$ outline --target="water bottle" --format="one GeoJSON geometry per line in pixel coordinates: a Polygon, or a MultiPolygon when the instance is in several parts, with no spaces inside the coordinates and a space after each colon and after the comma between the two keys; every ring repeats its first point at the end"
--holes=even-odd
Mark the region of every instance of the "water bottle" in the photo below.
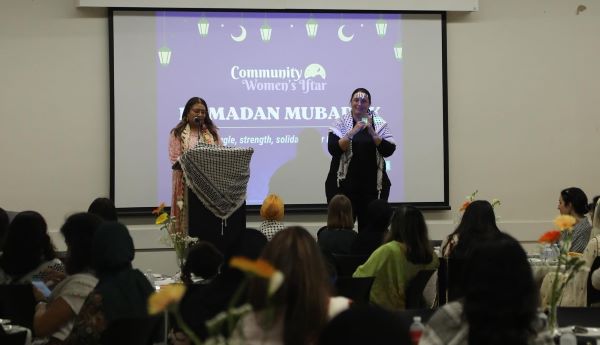
{"type": "Polygon", "coordinates": [[[558,245],[558,244],[554,243],[552,247],[553,247],[553,258],[554,260],[558,260],[560,256],[560,249],[558,245]]]}
{"type": "Polygon", "coordinates": [[[577,345],[577,341],[576,337],[573,333],[570,329],[564,331],[560,337],[559,345],[577,345]]]}
{"type": "Polygon", "coordinates": [[[414,345],[418,344],[421,337],[424,329],[424,325],[421,322],[421,317],[419,316],[415,316],[414,315],[412,324],[410,326],[409,330],[409,334],[411,339],[411,343],[414,345]]]}

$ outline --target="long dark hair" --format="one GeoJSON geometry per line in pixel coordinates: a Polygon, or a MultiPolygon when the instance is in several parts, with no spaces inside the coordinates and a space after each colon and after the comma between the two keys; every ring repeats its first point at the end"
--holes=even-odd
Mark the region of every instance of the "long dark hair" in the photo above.
{"type": "Polygon", "coordinates": [[[68,217],[60,230],[65,240],[67,247],[66,272],[70,275],[86,271],[91,269],[92,251],[92,245],[94,234],[97,228],[103,221],[99,216],[91,213],[77,213],[68,217]]]}
{"type": "Polygon", "coordinates": [[[47,232],[47,225],[42,215],[34,211],[24,211],[17,214],[10,224],[8,230],[3,254],[0,260],[0,267],[11,277],[16,280],[35,269],[44,262],[54,259],[56,256],[54,247],[47,232]]]}
{"type": "Polygon", "coordinates": [[[88,209],[88,212],[96,215],[106,221],[117,221],[118,219],[117,212],[114,204],[112,200],[103,197],[99,197],[94,200],[90,205],[88,209]]]}
{"type": "Polygon", "coordinates": [[[453,233],[448,236],[448,240],[445,246],[442,250],[444,253],[446,247],[455,234],[458,236],[458,243],[449,256],[453,258],[468,258],[472,249],[476,243],[492,235],[498,234],[500,231],[497,226],[494,210],[492,206],[488,201],[482,200],[475,200],[466,209],[458,226],[453,233]]]}
{"type": "Polygon", "coordinates": [[[386,237],[385,242],[394,240],[405,244],[407,252],[407,259],[414,264],[426,264],[431,262],[433,258],[433,250],[429,240],[427,227],[422,213],[416,207],[403,205],[399,207],[392,216],[390,231],[386,237]]]}
{"type": "MultiPolygon", "coordinates": [[[[316,342],[318,336],[327,321],[330,290],[327,271],[319,248],[314,238],[303,227],[293,226],[278,232],[265,247],[260,257],[269,262],[285,276],[284,281],[282,285],[272,297],[271,301],[276,308],[276,315],[283,313],[284,322],[283,333],[283,340],[285,345],[304,345],[316,342]]],[[[264,279],[255,279],[251,281],[249,294],[250,302],[256,310],[261,310],[267,307],[267,294],[268,282],[264,279]]]]}
{"type": "Polygon", "coordinates": [[[172,131],[175,137],[179,138],[184,129],[188,122],[187,115],[190,111],[193,106],[199,103],[203,104],[205,107],[207,112],[204,121],[204,123],[216,142],[218,141],[218,134],[217,132],[218,128],[213,122],[211,118],[210,119],[209,109],[205,100],[199,97],[191,97],[187,102],[182,113],[180,121],[172,131]]]}
{"type": "Polygon", "coordinates": [[[573,207],[573,211],[579,216],[583,216],[589,212],[589,208],[588,201],[586,194],[579,188],[575,187],[568,187],[570,188],[563,189],[560,193],[565,205],[570,205],[573,207]]]}
{"type": "Polygon", "coordinates": [[[473,250],[471,259],[466,263],[465,272],[465,284],[464,315],[469,325],[469,344],[480,344],[493,345],[507,344],[526,345],[535,334],[533,326],[537,313],[538,296],[530,265],[527,260],[527,256],[520,244],[512,237],[503,233],[498,233],[492,237],[477,244],[473,250]]]}

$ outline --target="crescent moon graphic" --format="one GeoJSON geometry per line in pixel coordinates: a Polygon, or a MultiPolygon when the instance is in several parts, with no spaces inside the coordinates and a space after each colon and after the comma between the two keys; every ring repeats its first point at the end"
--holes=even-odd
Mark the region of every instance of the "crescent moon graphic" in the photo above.
{"type": "Polygon", "coordinates": [[[235,36],[232,34],[231,33],[231,37],[234,41],[238,42],[241,42],[245,40],[246,39],[246,35],[247,33],[245,28],[241,25],[238,26],[242,29],[240,30],[242,30],[239,36],[235,36]]]}
{"type": "Polygon", "coordinates": [[[338,30],[338,36],[341,41],[345,42],[349,42],[353,39],[354,35],[353,33],[351,36],[346,36],[343,31],[345,25],[341,25],[338,30]]]}

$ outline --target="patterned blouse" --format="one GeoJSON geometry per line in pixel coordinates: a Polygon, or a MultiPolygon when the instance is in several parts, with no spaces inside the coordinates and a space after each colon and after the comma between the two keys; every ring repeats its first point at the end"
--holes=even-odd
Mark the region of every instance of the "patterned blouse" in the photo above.
{"type": "Polygon", "coordinates": [[[284,229],[285,227],[283,223],[279,221],[275,220],[266,220],[261,223],[261,224],[259,228],[259,231],[264,234],[268,241],[270,241],[275,234],[279,231],[284,229]]]}

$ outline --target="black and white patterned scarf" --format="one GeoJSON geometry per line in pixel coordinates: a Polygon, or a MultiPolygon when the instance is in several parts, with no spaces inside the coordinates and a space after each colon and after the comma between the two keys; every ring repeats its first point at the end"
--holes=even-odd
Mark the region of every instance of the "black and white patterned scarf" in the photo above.
{"type": "Polygon", "coordinates": [[[195,147],[181,154],[180,161],[187,185],[204,205],[216,216],[224,220],[230,216],[245,202],[247,187],[250,175],[250,162],[253,152],[253,148],[230,147],[212,145],[200,143],[195,147]]]}
{"type": "MultiPolygon", "coordinates": [[[[351,114],[345,114],[338,118],[330,128],[331,132],[340,138],[343,138],[347,133],[353,129],[353,118],[351,114]]],[[[372,117],[376,134],[383,139],[394,144],[395,142],[386,121],[374,112],[369,109],[368,114],[372,117]]],[[[348,167],[352,157],[352,141],[348,149],[342,153],[337,173],[337,183],[339,188],[339,183],[346,178],[348,167]]],[[[377,178],[377,182],[378,198],[382,189],[383,172],[385,168],[385,161],[382,155],[376,149],[376,160],[378,169],[377,178]]]]}

